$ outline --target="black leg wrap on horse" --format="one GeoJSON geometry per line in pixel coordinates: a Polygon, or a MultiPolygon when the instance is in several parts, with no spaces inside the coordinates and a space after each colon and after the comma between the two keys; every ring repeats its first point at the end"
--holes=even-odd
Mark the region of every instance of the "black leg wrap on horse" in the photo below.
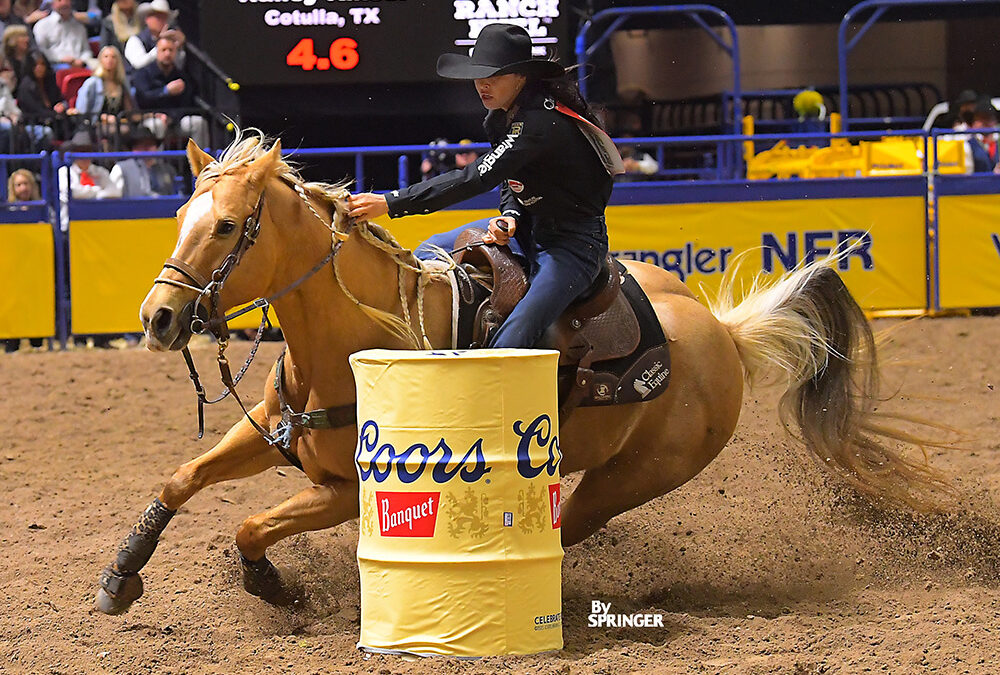
{"type": "Polygon", "coordinates": [[[292,598],[288,596],[280,575],[278,571],[267,557],[265,556],[256,561],[249,560],[240,553],[240,560],[243,573],[244,588],[248,593],[261,598],[270,603],[282,605],[291,602],[292,598]]]}
{"type": "MultiPolygon", "coordinates": [[[[132,584],[130,577],[136,575],[121,575],[115,572],[109,567],[102,571],[99,581],[99,585],[110,594],[115,597],[119,597],[127,586],[132,584]]],[[[141,588],[141,579],[138,586],[141,588]]]]}
{"type": "Polygon", "coordinates": [[[111,569],[118,575],[125,576],[137,573],[147,563],[155,549],[160,535],[176,512],[168,509],[157,497],[146,509],[138,521],[124,540],[111,569]]]}

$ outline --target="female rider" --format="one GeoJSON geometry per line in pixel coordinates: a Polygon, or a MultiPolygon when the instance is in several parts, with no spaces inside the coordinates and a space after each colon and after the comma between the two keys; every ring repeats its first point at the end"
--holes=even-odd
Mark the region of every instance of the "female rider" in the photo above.
{"type": "MultiPolygon", "coordinates": [[[[513,236],[529,264],[529,290],[491,340],[490,347],[529,348],[536,344],[548,326],[594,281],[609,250],[604,211],[612,190],[612,173],[620,172],[621,161],[574,84],[556,62],[531,58],[531,39],[522,27],[492,23],[481,30],[471,57],[449,53],[438,58],[437,74],[452,79],[473,80],[487,113],[484,126],[494,149],[467,166],[385,195],[363,193],[350,197],[350,217],[369,220],[387,214],[392,217],[432,212],[501,186],[501,216],[489,220],[484,242],[506,245],[513,236]]],[[[415,250],[418,257],[432,257],[428,243],[450,251],[459,232],[477,222],[454,231],[435,235],[415,250]]]]}

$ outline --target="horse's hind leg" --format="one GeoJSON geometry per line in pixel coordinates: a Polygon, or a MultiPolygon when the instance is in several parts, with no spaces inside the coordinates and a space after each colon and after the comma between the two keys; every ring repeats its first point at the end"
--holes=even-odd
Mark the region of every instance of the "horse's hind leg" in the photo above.
{"type": "Polygon", "coordinates": [[[328,528],[359,516],[358,483],[340,479],[334,479],[325,484],[311,486],[277,506],[247,519],[241,526],[237,534],[236,541],[241,556],[245,590],[273,604],[288,604],[294,596],[282,581],[278,572],[265,555],[267,548],[285,537],[303,532],[328,528]]]}
{"type": "MultiPolygon", "coordinates": [[[[287,460],[276,450],[267,444],[245,418],[230,429],[221,441],[209,451],[178,468],[159,495],[146,510],[122,543],[115,559],[101,574],[95,608],[107,614],[119,614],[128,610],[132,603],[142,595],[143,589],[139,572],[149,560],[158,542],[158,538],[176,511],[203,487],[223,481],[250,476],[274,466],[287,464],[287,460]]],[[[250,412],[259,423],[267,424],[262,403],[250,412]]]]}
{"type": "Polygon", "coordinates": [[[579,543],[604,526],[610,519],[669,491],[672,487],[663,485],[658,477],[636,469],[616,456],[604,465],[587,470],[577,486],[562,507],[562,544],[566,547],[579,543]]]}
{"type": "Polygon", "coordinates": [[[709,430],[704,412],[691,405],[684,423],[676,423],[664,433],[656,434],[637,433],[634,440],[630,441],[623,450],[603,464],[587,470],[577,486],[562,508],[562,540],[564,547],[576,544],[588,537],[616,516],[679,487],[701,471],[720,451],[728,438],[728,433],[709,430]]]}

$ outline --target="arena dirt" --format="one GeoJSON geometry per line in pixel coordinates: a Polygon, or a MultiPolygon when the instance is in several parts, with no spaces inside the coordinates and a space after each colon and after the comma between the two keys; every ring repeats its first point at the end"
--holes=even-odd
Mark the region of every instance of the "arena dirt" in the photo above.
{"type": "MultiPolygon", "coordinates": [[[[774,416],[777,391],[748,393],[738,432],[719,458],[690,484],[613,521],[590,540],[566,552],[563,572],[565,649],[559,653],[464,662],[363,655],[355,647],[359,631],[359,592],[355,558],[356,525],[294,537],[272,548],[271,559],[296,573],[305,598],[295,609],[274,609],[243,591],[234,565],[232,539],[240,521],[300,490],[306,480],[294,470],[271,470],[256,478],[207,488],[176,515],[145,572],[146,594],[127,615],[112,618],[91,611],[96,580],[127,530],[177,465],[203,451],[237,418],[234,403],[209,409],[207,440],[195,442],[195,404],[181,356],[130,349],[0,355],[0,489],[0,602],[0,673],[325,673],[329,672],[420,673],[496,672],[565,673],[992,673],[1000,670],[1000,460],[1000,317],[919,320],[900,327],[885,355],[886,409],[930,418],[964,430],[967,450],[932,452],[933,463],[949,474],[960,493],[958,506],[946,516],[920,517],[870,504],[829,480],[782,431],[774,416]],[[663,614],[663,629],[587,628],[592,600],[611,603],[613,613],[652,612],[663,614]]],[[[266,344],[244,391],[258,393],[278,347],[266,344]]],[[[210,347],[203,344],[195,351],[207,380],[212,367],[210,347]]]]}

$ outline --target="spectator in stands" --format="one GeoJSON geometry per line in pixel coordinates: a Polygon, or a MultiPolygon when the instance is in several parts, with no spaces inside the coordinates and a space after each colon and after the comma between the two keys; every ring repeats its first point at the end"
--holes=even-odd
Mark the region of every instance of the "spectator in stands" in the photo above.
{"type": "Polygon", "coordinates": [[[3,31],[2,50],[10,74],[12,90],[16,91],[21,79],[26,72],[31,44],[29,31],[25,26],[15,25],[10,25],[3,31]]]}
{"type": "Polygon", "coordinates": [[[58,67],[91,67],[95,65],[88,41],[87,29],[74,15],[71,0],[53,0],[51,14],[35,23],[34,34],[37,45],[46,55],[50,61],[58,67]]]}
{"type": "MultiPolygon", "coordinates": [[[[970,138],[970,147],[972,152],[974,172],[995,172],[998,168],[998,142],[996,132],[987,134],[976,134],[970,138]]],[[[983,97],[976,104],[971,129],[996,129],[998,125],[997,112],[989,98],[983,97]]]]}
{"type": "MultiPolygon", "coordinates": [[[[156,61],[134,73],[134,81],[136,100],[141,110],[166,112],[171,123],[178,123],[181,133],[194,139],[200,146],[205,147],[208,143],[207,126],[203,117],[197,115],[187,114],[195,105],[195,89],[193,79],[181,68],[176,65],[175,60],[179,45],[172,35],[167,34],[161,37],[157,44],[156,61]]],[[[167,130],[161,117],[148,118],[147,123],[158,137],[164,137],[167,130]]]]}
{"type": "Polygon", "coordinates": [[[43,0],[14,0],[13,6],[13,10],[16,15],[22,18],[27,26],[33,26],[41,19],[47,17],[50,13],[50,9],[42,9],[43,0]]]}
{"type": "MultiPolygon", "coordinates": [[[[22,151],[50,149],[52,145],[52,131],[47,126],[36,124],[26,124],[18,126],[22,119],[22,112],[18,105],[5,77],[0,77],[0,154],[22,151]],[[18,141],[24,140],[26,134],[26,139],[32,143],[32,147],[28,148],[22,146],[18,141]]],[[[0,55],[0,62],[5,61],[0,55]]]]}
{"type": "Polygon", "coordinates": [[[104,13],[99,5],[98,0],[70,0],[73,6],[75,18],[88,29],[88,35],[96,37],[99,32],[104,13]]]}
{"type": "MultiPolygon", "coordinates": [[[[74,158],[70,166],[60,168],[60,193],[64,208],[68,206],[70,193],[73,199],[95,199],[116,198],[122,196],[119,187],[112,181],[108,170],[96,164],[90,159],[74,158]]],[[[95,146],[89,131],[81,129],[74,134],[70,141],[64,145],[66,152],[94,153],[95,146]]],[[[63,215],[68,216],[68,210],[63,215]]],[[[64,222],[69,220],[65,217],[64,222]]]]}
{"type": "MultiPolygon", "coordinates": [[[[128,158],[116,163],[110,174],[112,180],[120,190],[122,197],[128,198],[175,194],[174,173],[168,166],[152,157],[128,158]]],[[[156,138],[149,129],[143,126],[138,126],[130,133],[129,144],[131,152],[154,152],[159,149],[156,138]]]]}
{"type": "Polygon", "coordinates": [[[643,177],[655,175],[659,170],[659,165],[656,159],[648,153],[641,151],[638,147],[630,146],[618,146],[623,162],[625,169],[625,173],[615,178],[624,181],[649,180],[643,177]]]}
{"type": "Polygon", "coordinates": [[[174,59],[179,67],[183,67],[185,60],[184,46],[186,39],[183,33],[177,29],[170,29],[169,26],[176,20],[178,12],[171,9],[167,0],[154,0],[139,5],[137,12],[139,19],[145,26],[139,33],[128,40],[125,49],[125,57],[132,68],[138,70],[155,62],[157,57],[157,49],[159,38],[168,33],[174,37],[178,47],[174,59]]]}
{"type": "Polygon", "coordinates": [[[65,115],[74,114],[76,110],[69,108],[56,84],[54,75],[43,52],[33,52],[29,57],[28,61],[31,66],[31,71],[22,77],[16,92],[17,102],[28,122],[54,126],[56,137],[65,138],[68,134],[68,126],[65,115]]]}
{"type": "Polygon", "coordinates": [[[970,128],[972,124],[977,104],[979,98],[976,92],[970,89],[961,91],[954,103],[952,129],[956,131],[964,131],[970,128]]]}
{"type": "MultiPolygon", "coordinates": [[[[478,154],[473,150],[461,151],[454,154],[441,148],[449,144],[448,140],[444,138],[438,138],[430,143],[431,150],[424,153],[421,164],[422,180],[427,180],[433,177],[457,168],[462,168],[472,163],[478,158],[478,154]]],[[[458,145],[472,145],[471,139],[461,139],[458,145]]]]}
{"type": "Polygon", "coordinates": [[[421,165],[422,180],[426,180],[454,169],[454,157],[449,153],[441,148],[449,144],[446,138],[437,138],[429,144],[431,149],[423,154],[421,165]]]}
{"type": "MultiPolygon", "coordinates": [[[[462,169],[476,161],[478,158],[478,154],[473,150],[470,149],[456,152],[455,157],[455,168],[462,169]]],[[[469,139],[463,139],[459,141],[459,145],[471,145],[472,141],[469,139]]]]}
{"type": "Polygon", "coordinates": [[[23,18],[14,13],[11,0],[0,0],[0,31],[6,30],[7,27],[14,25],[26,26],[23,18]]]}
{"type": "Polygon", "coordinates": [[[27,169],[22,168],[12,172],[8,180],[8,202],[12,203],[30,201],[37,201],[41,200],[40,188],[34,173],[27,169]]]}
{"type": "Polygon", "coordinates": [[[5,78],[0,78],[0,154],[8,154],[13,152],[14,148],[13,137],[15,133],[15,127],[20,117],[20,111],[5,78]]]}
{"type": "MultiPolygon", "coordinates": [[[[793,108],[798,117],[798,123],[794,129],[794,133],[811,133],[823,135],[827,133],[827,112],[822,95],[813,89],[809,88],[801,91],[795,95],[792,102],[793,108]]],[[[820,137],[801,140],[796,139],[788,143],[789,147],[799,147],[803,145],[813,147],[825,147],[830,143],[826,140],[820,137]]]]}
{"type": "Polygon", "coordinates": [[[92,76],[85,81],[78,92],[76,107],[80,114],[86,115],[92,123],[97,122],[102,137],[116,137],[129,128],[124,116],[136,109],[125,73],[123,58],[117,48],[109,45],[102,48],[98,56],[98,65],[92,76]]]}
{"type": "Polygon", "coordinates": [[[125,46],[130,39],[138,35],[142,28],[138,13],[136,0],[115,0],[112,5],[108,14],[102,21],[100,39],[102,45],[115,47],[124,54],[125,46]]]}
{"type": "MultiPolygon", "coordinates": [[[[22,168],[13,171],[8,180],[7,187],[8,194],[7,199],[8,203],[12,203],[41,200],[41,194],[37,179],[31,171],[22,168]]],[[[20,339],[13,338],[3,340],[5,353],[17,352],[20,347],[20,339]]],[[[30,345],[34,348],[40,348],[43,343],[43,338],[30,338],[30,345]]]]}

